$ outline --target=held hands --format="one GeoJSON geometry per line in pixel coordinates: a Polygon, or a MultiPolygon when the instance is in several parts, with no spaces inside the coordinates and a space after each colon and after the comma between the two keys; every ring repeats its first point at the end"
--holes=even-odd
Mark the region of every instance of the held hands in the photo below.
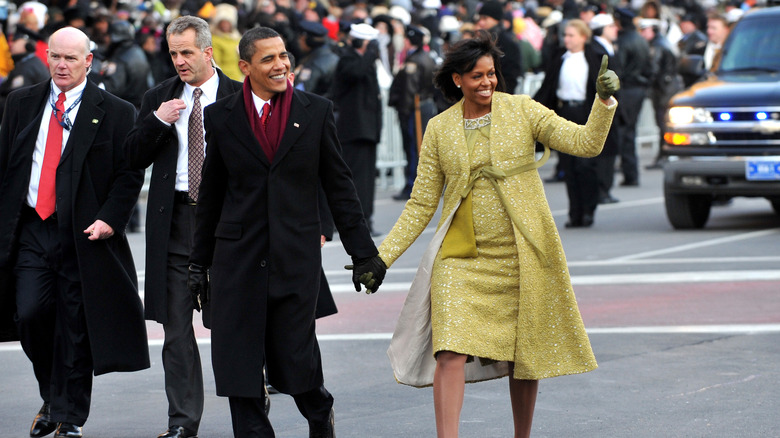
{"type": "Polygon", "coordinates": [[[210,289],[208,274],[208,269],[196,264],[190,264],[187,283],[191,296],[195,310],[200,312],[203,306],[209,302],[210,289]]]}
{"type": "Polygon", "coordinates": [[[614,71],[607,69],[608,63],[608,55],[603,55],[601,66],[598,74],[596,86],[597,92],[600,98],[605,101],[609,100],[620,88],[620,80],[614,71]]]}
{"type": "Polygon", "coordinates": [[[344,269],[353,270],[352,280],[357,292],[361,291],[361,284],[366,287],[366,293],[371,294],[377,291],[378,287],[382,284],[387,268],[381,258],[378,255],[373,257],[365,259],[353,259],[354,265],[346,265],[344,269]]]}

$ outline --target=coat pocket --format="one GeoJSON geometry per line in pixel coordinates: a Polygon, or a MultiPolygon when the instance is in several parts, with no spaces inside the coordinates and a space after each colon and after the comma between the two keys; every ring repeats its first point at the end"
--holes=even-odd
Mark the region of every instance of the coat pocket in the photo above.
{"type": "Polygon", "coordinates": [[[215,237],[218,238],[233,240],[237,240],[241,238],[242,234],[242,225],[235,223],[220,222],[217,226],[215,233],[215,237]]]}

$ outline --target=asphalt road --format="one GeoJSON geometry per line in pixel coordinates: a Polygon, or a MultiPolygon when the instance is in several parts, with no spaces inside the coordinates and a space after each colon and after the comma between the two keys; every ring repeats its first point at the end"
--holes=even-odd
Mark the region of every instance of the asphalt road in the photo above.
{"type": "MultiPolygon", "coordinates": [[[[665,219],[660,171],[643,171],[639,188],[616,187],[613,194],[622,202],[599,208],[593,229],[565,229],[567,201],[563,184],[546,184],[547,195],[560,230],[582,314],[600,367],[591,373],[541,381],[534,422],[533,437],[780,437],[780,424],[775,417],[780,410],[780,307],[780,221],[764,199],[737,199],[728,206],[716,207],[705,230],[674,231],[665,219]]],[[[377,295],[355,294],[343,265],[350,262],[338,241],[326,244],[323,250],[324,266],[341,312],[318,323],[327,386],[336,398],[336,430],[339,437],[435,437],[431,389],[414,389],[395,383],[385,352],[398,314],[421,253],[433,233],[433,225],[393,267],[377,295]]],[[[160,353],[162,331],[156,323],[148,323],[153,368],[142,372],[96,377],[91,416],[84,429],[87,437],[154,437],[165,429],[167,419],[160,353]]],[[[40,404],[30,364],[16,343],[0,344],[0,437],[24,437],[40,404]]],[[[513,432],[506,380],[467,385],[460,434],[465,437],[510,437],[513,432]]],[[[200,437],[232,437],[227,400],[215,396],[208,331],[199,326],[207,396],[200,437]]],[[[279,437],[306,437],[308,428],[288,395],[272,395],[271,419],[279,437]]],[[[380,191],[376,207],[375,228],[387,232],[404,205],[391,199],[392,191],[380,191]]],[[[143,267],[143,235],[130,236],[140,271],[143,267]]],[[[553,162],[540,169],[544,177],[550,174],[553,162]]],[[[650,151],[642,150],[643,163],[649,162],[650,151]]]]}

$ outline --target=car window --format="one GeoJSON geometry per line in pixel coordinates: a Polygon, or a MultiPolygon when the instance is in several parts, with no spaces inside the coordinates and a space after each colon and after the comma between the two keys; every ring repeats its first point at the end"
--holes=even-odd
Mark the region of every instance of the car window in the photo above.
{"type": "Polygon", "coordinates": [[[780,27],[774,18],[747,20],[739,23],[732,32],[732,36],[726,44],[720,67],[722,72],[755,70],[762,71],[773,71],[780,72],[780,27]]]}

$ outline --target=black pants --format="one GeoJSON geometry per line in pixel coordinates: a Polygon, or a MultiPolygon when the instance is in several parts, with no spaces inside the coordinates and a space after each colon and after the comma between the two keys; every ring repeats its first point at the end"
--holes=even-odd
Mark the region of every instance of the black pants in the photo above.
{"type": "Polygon", "coordinates": [[[167,310],[168,322],[164,326],[165,337],[162,352],[162,359],[165,378],[165,389],[168,401],[169,426],[181,426],[193,432],[198,432],[204,406],[204,397],[203,376],[199,351],[192,323],[193,319],[193,305],[187,285],[188,267],[194,232],[195,215],[195,206],[183,204],[174,204],[167,260],[167,310]]]}
{"type": "MultiPolygon", "coordinates": [[[[585,215],[593,216],[598,204],[599,186],[597,174],[597,164],[595,159],[578,157],[559,153],[559,160],[563,160],[566,187],[569,200],[569,216],[572,223],[580,223],[585,215]]],[[[579,105],[561,104],[556,112],[562,117],[579,124],[587,123],[588,108],[584,103],[579,105]]]]}
{"type": "MultiPolygon", "coordinates": [[[[402,192],[407,195],[411,194],[412,189],[417,176],[417,170],[419,157],[418,152],[417,137],[416,116],[413,111],[411,114],[399,115],[399,120],[401,127],[402,140],[407,163],[405,169],[406,184],[402,192]]],[[[424,134],[428,121],[437,114],[437,110],[436,105],[433,99],[425,99],[420,102],[421,133],[424,134]]]]}
{"type": "Polygon", "coordinates": [[[645,88],[634,86],[627,86],[621,90],[619,95],[620,103],[618,110],[618,140],[621,163],[620,163],[624,181],[628,183],[638,183],[639,179],[638,160],[636,142],[636,127],[646,92],[645,88]]]}
{"type": "MultiPolygon", "coordinates": [[[[235,438],[270,438],[276,436],[265,411],[263,398],[229,397],[229,401],[234,434],[235,438]]],[[[334,401],[332,396],[323,386],[301,394],[293,395],[297,408],[310,424],[327,423],[334,401]]]]}
{"type": "Polygon", "coordinates": [[[18,258],[15,267],[17,312],[16,321],[22,347],[32,363],[42,399],[50,404],[52,421],[71,423],[81,426],[86,422],[90,410],[93,366],[84,312],[81,282],[72,280],[80,276],[62,263],[64,257],[76,257],[75,253],[63,255],[57,219],[52,217],[43,222],[33,209],[25,207],[21,217],[18,258]]]}

